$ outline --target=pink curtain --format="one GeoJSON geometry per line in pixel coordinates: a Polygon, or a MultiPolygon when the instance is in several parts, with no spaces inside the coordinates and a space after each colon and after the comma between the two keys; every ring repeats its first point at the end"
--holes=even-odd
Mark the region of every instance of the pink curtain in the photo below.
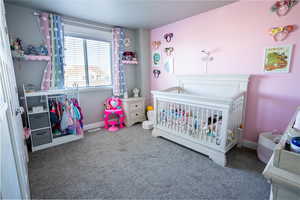
{"type": "MultiPolygon", "coordinates": [[[[52,57],[51,56],[51,43],[50,30],[51,32],[50,25],[49,14],[44,12],[42,12],[38,18],[40,26],[41,32],[43,34],[44,44],[47,48],[48,52],[48,56],[52,57]]],[[[45,68],[41,84],[41,90],[49,90],[51,87],[52,66],[52,64],[51,59],[50,59],[47,64],[46,68],[45,68]]]]}
{"type": "Polygon", "coordinates": [[[126,88],[125,65],[122,62],[122,56],[125,50],[124,39],[125,41],[125,32],[123,28],[116,27],[115,29],[114,27],[112,31],[113,35],[113,41],[112,45],[113,53],[112,58],[113,56],[113,92],[114,96],[123,96],[127,89],[126,88]]]}

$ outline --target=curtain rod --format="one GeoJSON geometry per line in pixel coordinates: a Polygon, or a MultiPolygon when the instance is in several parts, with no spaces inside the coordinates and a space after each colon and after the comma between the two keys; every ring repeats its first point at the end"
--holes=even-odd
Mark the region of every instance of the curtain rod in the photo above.
{"type": "MultiPolygon", "coordinates": [[[[111,32],[113,28],[113,26],[108,25],[100,24],[86,20],[76,18],[62,15],[59,15],[62,17],[62,21],[67,24],[74,25],[79,25],[84,27],[97,29],[99,30],[111,32]]],[[[40,12],[38,11],[34,11],[33,14],[35,16],[40,16],[40,12]]]]}
{"type": "Polygon", "coordinates": [[[92,28],[100,30],[105,31],[111,32],[113,28],[113,26],[105,25],[98,24],[94,22],[91,22],[75,18],[68,17],[64,16],[62,16],[62,19],[64,23],[72,25],[77,25],[89,28],[92,28]]]}

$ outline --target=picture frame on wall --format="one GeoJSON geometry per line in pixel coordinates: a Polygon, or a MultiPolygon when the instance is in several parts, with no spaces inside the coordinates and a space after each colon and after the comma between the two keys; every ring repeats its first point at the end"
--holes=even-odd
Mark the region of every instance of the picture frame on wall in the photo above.
{"type": "Polygon", "coordinates": [[[293,46],[295,45],[280,45],[282,46],[277,46],[269,47],[265,48],[264,55],[264,72],[267,73],[289,73],[290,71],[291,60],[293,51],[293,46]]]}

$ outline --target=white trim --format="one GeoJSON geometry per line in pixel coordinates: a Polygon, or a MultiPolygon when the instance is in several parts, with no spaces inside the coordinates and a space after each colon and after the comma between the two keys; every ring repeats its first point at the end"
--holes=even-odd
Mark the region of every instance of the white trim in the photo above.
{"type": "Polygon", "coordinates": [[[103,127],[104,127],[104,121],[100,121],[98,122],[87,124],[85,124],[83,128],[85,130],[83,131],[88,131],[89,130],[98,128],[103,127]]]}
{"type": "Polygon", "coordinates": [[[112,90],[112,86],[110,85],[106,85],[104,86],[88,87],[83,87],[79,88],[81,87],[78,88],[80,93],[90,92],[99,91],[108,90],[112,90]]]}
{"type": "Polygon", "coordinates": [[[68,136],[64,136],[56,138],[53,139],[52,143],[49,143],[41,145],[34,147],[32,147],[32,150],[33,152],[44,149],[55,146],[63,144],[69,142],[75,141],[83,138],[83,135],[66,135],[68,136]]]}
{"type": "Polygon", "coordinates": [[[244,147],[255,150],[257,149],[258,144],[255,142],[247,140],[243,140],[242,145],[244,147]]]}

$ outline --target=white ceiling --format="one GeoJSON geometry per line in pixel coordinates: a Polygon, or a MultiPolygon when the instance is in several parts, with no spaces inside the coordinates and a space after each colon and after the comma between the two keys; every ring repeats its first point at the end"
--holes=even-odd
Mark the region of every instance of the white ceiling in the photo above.
{"type": "Polygon", "coordinates": [[[155,28],[170,23],[213,9],[226,5],[237,0],[6,0],[6,2],[25,6],[58,13],[62,15],[88,20],[100,23],[133,28],[155,28]]]}

